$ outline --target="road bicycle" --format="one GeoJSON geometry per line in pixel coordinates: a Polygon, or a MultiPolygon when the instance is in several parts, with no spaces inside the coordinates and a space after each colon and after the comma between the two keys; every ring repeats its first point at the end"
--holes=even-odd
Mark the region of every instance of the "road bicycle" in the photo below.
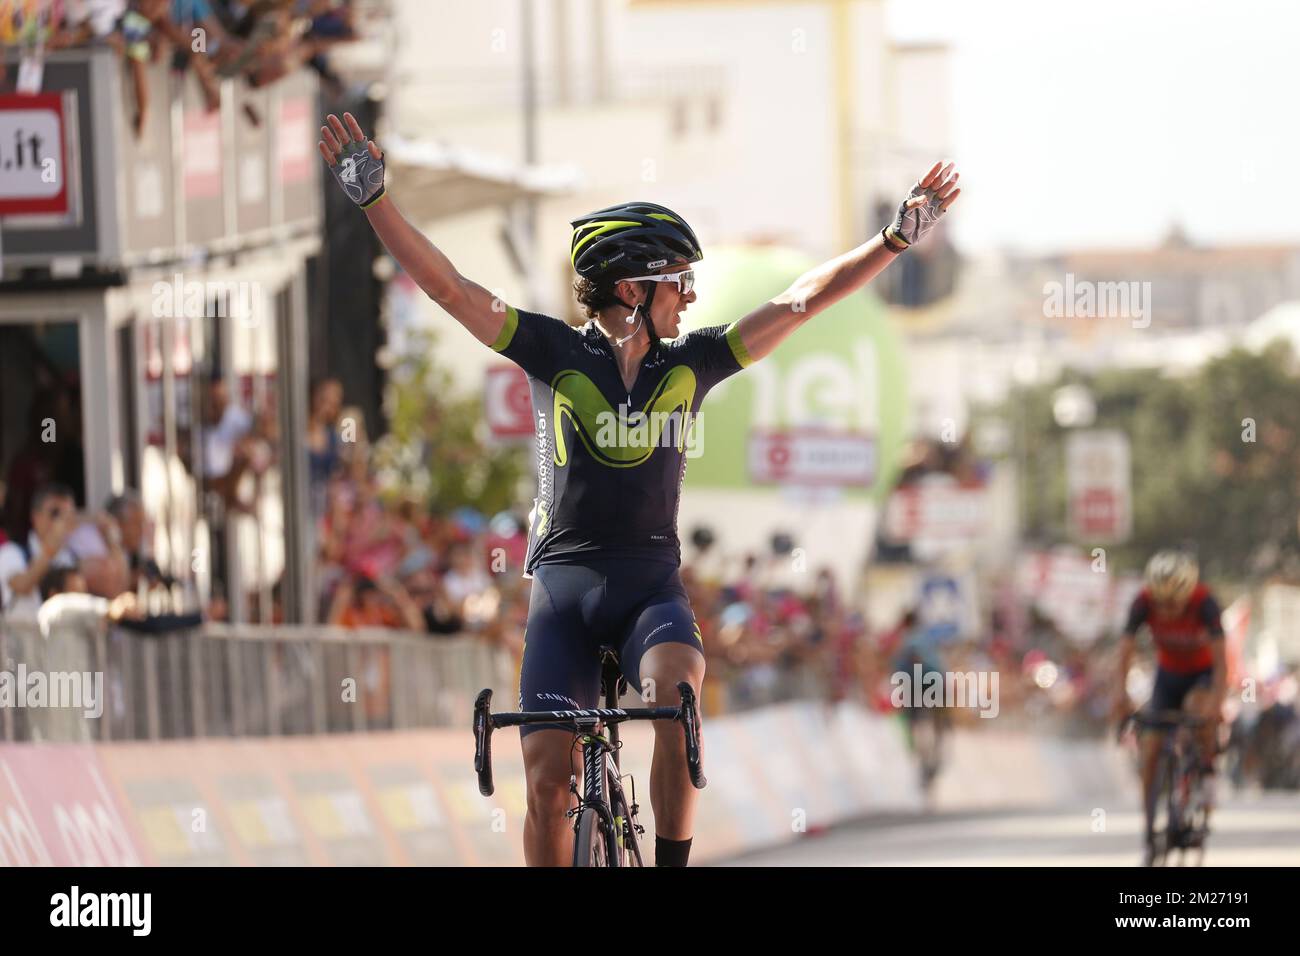
{"type": "Polygon", "coordinates": [[[548,723],[574,731],[574,750],[581,748],[583,763],[583,786],[579,793],[576,768],[570,775],[570,789],[577,803],[567,814],[573,819],[574,839],[573,865],[580,867],[644,866],[639,839],[645,831],[637,822],[638,806],[633,778],[621,774],[618,724],[633,720],[671,720],[682,724],[689,777],[697,790],[706,787],[699,744],[697,700],[692,686],[684,681],[677,685],[681,701],[679,707],[621,708],[617,706],[628,685],[619,668],[617,651],[608,647],[600,648],[602,667],[601,691],[605,707],[592,709],[491,714],[492,689],[482,690],[474,706],[475,766],[480,791],[485,797],[494,793],[491,757],[491,734],[495,729],[548,723]],[[629,782],[630,798],[622,783],[625,779],[629,782]]]}
{"type": "Polygon", "coordinates": [[[1206,843],[1209,835],[1208,817],[1210,808],[1207,768],[1203,764],[1200,744],[1194,732],[1205,724],[1204,718],[1179,711],[1159,711],[1134,713],[1120,726],[1121,733],[1130,722],[1144,729],[1164,732],[1156,766],[1154,781],[1147,805],[1146,862],[1149,866],[1168,865],[1174,851],[1178,851],[1180,864],[1186,865],[1188,851],[1197,850],[1196,866],[1203,863],[1206,843]]]}

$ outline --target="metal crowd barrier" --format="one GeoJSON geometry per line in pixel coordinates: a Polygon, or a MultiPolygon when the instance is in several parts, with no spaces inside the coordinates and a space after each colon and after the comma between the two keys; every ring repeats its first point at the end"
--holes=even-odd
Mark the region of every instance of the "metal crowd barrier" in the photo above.
{"type": "Polygon", "coordinates": [[[94,741],[292,735],[466,725],[475,694],[483,687],[511,688],[516,680],[512,657],[475,636],[439,637],[381,629],[352,630],[323,627],[262,627],[207,624],[197,628],[155,636],[117,627],[54,629],[44,637],[33,623],[0,622],[0,683],[8,678],[9,704],[0,685],[0,741],[94,741]],[[78,683],[73,674],[89,674],[92,694],[96,678],[102,681],[102,714],[86,717],[84,704],[95,703],[84,694],[78,707],[18,706],[15,694],[20,677],[70,688],[78,683]]]}

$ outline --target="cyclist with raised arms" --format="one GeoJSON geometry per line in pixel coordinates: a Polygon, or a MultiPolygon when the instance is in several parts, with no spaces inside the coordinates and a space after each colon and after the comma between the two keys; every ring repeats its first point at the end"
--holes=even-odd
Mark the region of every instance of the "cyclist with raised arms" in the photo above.
{"type": "MultiPolygon", "coordinates": [[[[539,455],[538,493],[532,515],[525,572],[533,581],[520,680],[520,710],[578,709],[598,706],[601,645],[614,647],[628,682],[661,707],[678,704],[677,682],[687,681],[699,692],[705,667],[699,634],[681,581],[676,516],[690,430],[706,392],[720,381],[768,355],[799,326],[865,285],[932,228],[960,194],[952,164],[937,163],[916,183],[891,223],[865,243],[803,275],[786,291],[731,324],[678,335],[682,314],[696,298],[692,265],[704,256],[687,222],[664,206],[632,201],[575,219],[570,243],[576,295],[590,320],[581,327],[502,303],[486,289],[467,278],[402,215],[385,191],[383,154],[350,114],[329,116],[318,148],[339,184],[364,213],[389,252],[427,295],[483,344],[519,365],[530,379],[539,455]]],[[[527,793],[524,846],[529,865],[567,865],[572,732],[542,726],[522,730],[527,793]]],[[[678,725],[656,721],[650,789],[656,832],[656,865],[686,865],[693,832],[696,793],[690,783],[678,725]]]]}
{"type": "MultiPolygon", "coordinates": [[[[1137,634],[1144,626],[1150,633],[1156,650],[1157,670],[1149,708],[1153,713],[1182,710],[1206,720],[1197,733],[1204,770],[1213,775],[1219,722],[1226,693],[1227,672],[1220,607],[1212,592],[1199,578],[1199,567],[1193,556],[1173,549],[1155,553],[1146,566],[1144,586],[1132,603],[1122,639],[1115,700],[1115,716],[1122,720],[1133,711],[1125,684],[1133,658],[1137,634]]],[[[1154,822],[1152,797],[1159,754],[1166,731],[1152,728],[1141,737],[1140,770],[1148,836],[1154,822]]]]}

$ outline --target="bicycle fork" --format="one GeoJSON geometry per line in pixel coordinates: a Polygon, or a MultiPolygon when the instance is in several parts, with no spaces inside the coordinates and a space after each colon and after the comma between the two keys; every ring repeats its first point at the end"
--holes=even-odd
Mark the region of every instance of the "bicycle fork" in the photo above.
{"type": "Polygon", "coordinates": [[[584,762],[582,789],[580,793],[576,774],[570,774],[569,789],[577,804],[566,813],[574,820],[575,834],[581,812],[586,806],[595,809],[614,835],[618,851],[623,852],[627,847],[627,837],[630,830],[641,836],[646,830],[635,821],[639,810],[635,790],[635,781],[631,781],[631,797],[630,802],[622,788],[622,778],[617,757],[618,743],[616,731],[612,730],[610,738],[601,734],[596,724],[581,726],[583,732],[579,739],[582,745],[584,762]],[[614,809],[616,801],[620,812],[616,815],[614,809]],[[624,818],[623,809],[629,816],[624,818]]]}
{"type": "Polygon", "coordinates": [[[612,826],[614,822],[605,790],[605,773],[608,755],[614,752],[613,744],[600,731],[598,720],[580,722],[578,726],[581,733],[580,740],[583,756],[583,785],[580,793],[576,774],[571,772],[569,786],[570,792],[576,799],[576,806],[568,811],[568,816],[574,818],[576,828],[578,815],[587,806],[597,810],[606,824],[612,826]]]}

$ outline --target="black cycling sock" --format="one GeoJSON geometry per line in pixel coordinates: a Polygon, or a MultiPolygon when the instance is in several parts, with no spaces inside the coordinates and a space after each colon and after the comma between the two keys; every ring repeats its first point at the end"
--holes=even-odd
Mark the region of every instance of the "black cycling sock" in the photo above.
{"type": "Polygon", "coordinates": [[[669,840],[656,835],[655,863],[656,867],[667,867],[672,866],[683,867],[687,865],[692,839],[688,839],[680,841],[669,840]]]}

